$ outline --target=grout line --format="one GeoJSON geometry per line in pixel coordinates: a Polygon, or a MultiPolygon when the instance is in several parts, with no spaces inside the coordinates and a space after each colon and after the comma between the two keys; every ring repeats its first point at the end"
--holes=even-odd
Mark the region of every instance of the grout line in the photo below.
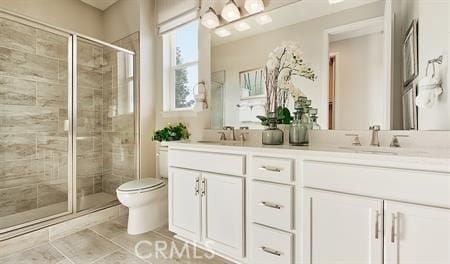
{"type": "Polygon", "coordinates": [[[49,240],[48,242],[50,245],[52,247],[64,257],[67,258],[65,259],[69,261],[69,262],[74,264],[74,262],[66,255],[60,250],[55,246],[54,247],[53,242],[57,240],[52,241],[49,240]]]}

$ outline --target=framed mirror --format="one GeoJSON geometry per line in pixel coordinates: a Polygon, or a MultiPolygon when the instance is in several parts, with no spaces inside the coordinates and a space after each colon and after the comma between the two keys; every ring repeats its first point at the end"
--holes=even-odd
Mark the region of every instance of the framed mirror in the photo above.
{"type": "MultiPolygon", "coordinates": [[[[210,127],[219,129],[224,126],[264,128],[255,116],[267,113],[260,107],[267,102],[267,96],[257,75],[254,71],[264,69],[268,63],[270,54],[287,42],[296,43],[304,63],[312,69],[317,78],[313,81],[294,75],[286,86],[293,86],[295,93],[308,97],[311,101],[311,106],[318,109],[318,122],[323,129],[348,130],[366,130],[373,125],[380,125],[382,130],[450,130],[450,94],[447,89],[449,32],[448,23],[449,10],[447,1],[375,0],[347,0],[334,4],[327,0],[303,0],[290,2],[284,6],[270,7],[271,1],[264,1],[266,8],[264,12],[242,18],[209,31],[211,42],[211,72],[223,71],[226,75],[222,86],[222,100],[219,107],[211,109],[220,109],[220,113],[213,110],[211,115],[216,117],[210,127]],[[417,108],[414,101],[416,96],[424,92],[418,82],[425,77],[425,69],[429,61],[443,55],[443,64],[436,65],[436,76],[442,84],[444,92],[440,94],[432,108],[417,108]],[[227,31],[225,35],[217,33],[227,31]],[[415,87],[413,91],[407,87],[415,87]]],[[[294,113],[294,93],[288,90],[284,105],[294,113]]],[[[280,86],[284,85],[282,80],[277,80],[280,86]]]]}

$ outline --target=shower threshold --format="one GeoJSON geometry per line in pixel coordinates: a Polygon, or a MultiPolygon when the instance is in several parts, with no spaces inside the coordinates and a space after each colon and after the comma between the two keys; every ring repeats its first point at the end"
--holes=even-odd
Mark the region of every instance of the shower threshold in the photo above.
{"type": "MultiPolygon", "coordinates": [[[[68,208],[67,201],[62,202],[46,206],[30,210],[6,216],[0,217],[0,230],[7,229],[19,225],[54,216],[60,215],[68,212],[68,208]]],[[[83,211],[89,209],[94,209],[102,207],[118,200],[116,197],[117,196],[103,192],[99,193],[93,194],[78,198],[77,212],[83,211]]]]}

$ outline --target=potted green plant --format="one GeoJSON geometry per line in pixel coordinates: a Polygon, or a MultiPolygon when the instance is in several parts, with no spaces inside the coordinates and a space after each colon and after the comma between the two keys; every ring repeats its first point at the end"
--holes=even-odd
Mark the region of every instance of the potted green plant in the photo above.
{"type": "Polygon", "coordinates": [[[190,134],[185,124],[181,123],[176,124],[178,125],[173,125],[169,124],[163,128],[154,132],[152,139],[153,141],[157,141],[161,142],[166,141],[172,141],[185,140],[189,139],[190,135],[190,134]]]}

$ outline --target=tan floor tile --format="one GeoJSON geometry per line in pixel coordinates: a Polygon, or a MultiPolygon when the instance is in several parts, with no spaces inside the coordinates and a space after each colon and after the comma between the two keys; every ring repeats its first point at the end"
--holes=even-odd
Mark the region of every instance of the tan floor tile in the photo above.
{"type": "Polygon", "coordinates": [[[137,257],[123,250],[119,250],[109,255],[104,257],[99,260],[94,262],[94,264],[147,264],[147,262],[145,262],[137,257]]]}
{"type": "Polygon", "coordinates": [[[28,250],[22,251],[1,259],[0,258],[0,263],[5,264],[55,264],[60,262],[66,259],[58,251],[49,244],[47,243],[35,247],[28,250]]]}
{"type": "Polygon", "coordinates": [[[76,264],[90,263],[107,255],[110,254],[118,249],[118,246],[107,240],[103,238],[94,232],[86,229],[76,233],[59,239],[52,242],[52,245],[56,248],[72,261],[76,264]]]}
{"type": "Polygon", "coordinates": [[[103,223],[99,224],[90,228],[90,229],[99,234],[107,238],[111,239],[117,236],[127,232],[127,228],[119,222],[112,220],[114,221],[110,221],[103,223]]]}
{"type": "Polygon", "coordinates": [[[175,234],[172,232],[168,230],[168,225],[165,225],[159,228],[154,231],[155,232],[159,234],[169,238],[173,238],[175,234]]]}

